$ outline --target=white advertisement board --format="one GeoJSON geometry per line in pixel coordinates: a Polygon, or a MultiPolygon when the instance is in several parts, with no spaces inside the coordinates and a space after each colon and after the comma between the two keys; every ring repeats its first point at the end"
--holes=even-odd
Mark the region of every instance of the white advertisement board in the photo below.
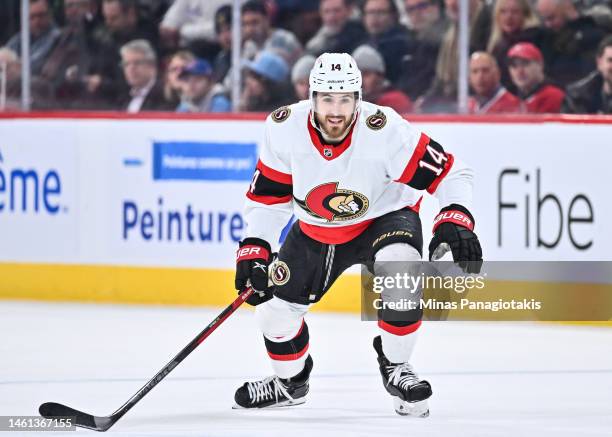
{"type": "MultiPolygon", "coordinates": [[[[243,199],[255,165],[264,122],[244,120],[195,120],[25,119],[0,121],[0,262],[14,262],[218,268],[232,268],[237,241],[241,238],[244,225],[241,214],[243,199]]],[[[607,260],[612,234],[606,222],[611,213],[608,199],[607,164],[612,159],[612,125],[549,123],[422,123],[417,125],[476,170],[474,215],[486,260],[607,260]]],[[[439,206],[430,198],[423,203],[422,216],[426,246],[430,237],[431,221],[439,206]]]]}
{"type": "Polygon", "coordinates": [[[476,230],[485,248],[486,258],[490,260],[609,260],[612,235],[607,217],[612,213],[612,206],[609,200],[608,163],[612,156],[612,125],[556,123],[505,124],[464,124],[454,123],[442,124],[432,123],[419,126],[471,165],[476,171],[474,198],[474,213],[476,220],[476,230]]]}

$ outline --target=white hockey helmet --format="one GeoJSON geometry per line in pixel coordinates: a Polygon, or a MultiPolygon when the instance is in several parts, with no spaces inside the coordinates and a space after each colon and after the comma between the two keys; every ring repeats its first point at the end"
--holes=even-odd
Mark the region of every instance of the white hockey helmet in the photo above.
{"type": "Polygon", "coordinates": [[[322,53],[316,60],[309,77],[310,97],[312,101],[315,92],[354,92],[358,93],[358,103],[361,99],[362,81],[362,76],[355,60],[348,53],[322,53]]]}

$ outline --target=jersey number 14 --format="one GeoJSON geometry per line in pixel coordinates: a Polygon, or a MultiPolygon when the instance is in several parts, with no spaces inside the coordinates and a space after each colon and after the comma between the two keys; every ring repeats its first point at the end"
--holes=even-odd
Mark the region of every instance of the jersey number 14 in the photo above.
{"type": "Polygon", "coordinates": [[[439,167],[423,159],[419,160],[419,167],[428,169],[434,172],[438,177],[443,172],[444,162],[448,160],[447,156],[442,152],[439,151],[428,145],[426,149],[427,152],[435,164],[441,165],[439,167]]]}

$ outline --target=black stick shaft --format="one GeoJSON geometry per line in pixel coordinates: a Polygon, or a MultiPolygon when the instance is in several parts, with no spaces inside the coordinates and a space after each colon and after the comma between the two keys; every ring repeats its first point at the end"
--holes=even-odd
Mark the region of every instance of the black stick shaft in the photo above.
{"type": "Polygon", "coordinates": [[[205,328],[148,382],[122,406],[111,415],[115,422],[125,414],[162,380],[181,362],[194,350],[213,332],[239,307],[243,304],[254,291],[250,286],[243,292],[227,307],[205,328]]]}

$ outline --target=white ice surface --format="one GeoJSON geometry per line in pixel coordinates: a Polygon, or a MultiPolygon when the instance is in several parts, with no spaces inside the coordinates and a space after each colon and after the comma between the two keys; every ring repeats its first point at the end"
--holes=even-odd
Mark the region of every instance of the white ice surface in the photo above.
{"type": "MultiPolygon", "coordinates": [[[[246,380],[270,375],[271,369],[251,311],[239,310],[106,434],[128,436],[345,436],[513,436],[601,436],[612,437],[612,329],[523,323],[423,323],[413,362],[417,372],[432,383],[434,394],[430,401],[431,415],[428,419],[405,418],[394,414],[391,399],[382,386],[371,341],[377,330],[375,323],[360,321],[357,316],[314,313],[308,316],[314,367],[308,401],[302,406],[276,410],[248,411],[231,409],[235,389],[246,380]]],[[[58,304],[1,301],[0,306],[0,415],[37,415],[38,406],[45,401],[59,402],[96,415],[107,415],[116,410],[216,316],[220,309],[58,304]]],[[[93,431],[78,429],[78,435],[94,435],[93,431]]],[[[76,434],[54,432],[52,436],[76,434]]]]}

